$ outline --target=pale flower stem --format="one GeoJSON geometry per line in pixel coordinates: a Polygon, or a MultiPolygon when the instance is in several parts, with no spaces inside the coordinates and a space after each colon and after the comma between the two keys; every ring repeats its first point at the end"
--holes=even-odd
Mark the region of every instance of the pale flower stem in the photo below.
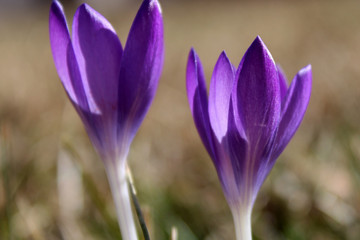
{"type": "Polygon", "coordinates": [[[232,212],[233,216],[235,229],[236,233],[236,240],[252,240],[251,225],[251,208],[244,208],[246,209],[238,208],[232,208],[232,212]]]}
{"type": "Polygon", "coordinates": [[[129,190],[127,182],[125,165],[118,164],[114,166],[109,164],[109,166],[106,166],[106,169],[114,201],[116,208],[117,215],[122,237],[123,240],[138,240],[138,236],[137,236],[135,224],[130,200],[129,190]]]}

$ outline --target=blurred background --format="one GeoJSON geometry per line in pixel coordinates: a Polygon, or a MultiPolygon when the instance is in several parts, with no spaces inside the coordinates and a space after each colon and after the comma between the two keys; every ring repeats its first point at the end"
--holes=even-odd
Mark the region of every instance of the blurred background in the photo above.
{"type": "MultiPolygon", "coordinates": [[[[310,104],[301,127],[279,159],[260,192],[252,215],[254,239],[360,240],[360,10],[360,1],[179,1],[161,0],[164,17],[166,52],[164,69],[155,100],[133,143],[128,160],[134,176],[140,202],[153,240],[170,239],[171,226],[177,226],[180,240],[223,240],[236,239],[231,214],[225,200],[213,165],[201,142],[193,123],[186,96],[185,85],[185,72],[187,56],[191,46],[195,48],[203,63],[208,81],[220,51],[225,50],[234,65],[238,65],[244,53],[256,36],[260,35],[275,59],[282,66],[290,81],[300,68],[312,63],[313,73],[313,89],[310,104]]],[[[103,165],[93,150],[81,122],[66,96],[54,67],[48,39],[48,15],[50,0],[0,0],[0,239],[66,240],[120,239],[115,211],[103,165]]],[[[111,22],[124,46],[130,25],[142,1],[97,1],[86,1],[111,22]]],[[[81,1],[62,1],[69,22],[81,1]]]]}

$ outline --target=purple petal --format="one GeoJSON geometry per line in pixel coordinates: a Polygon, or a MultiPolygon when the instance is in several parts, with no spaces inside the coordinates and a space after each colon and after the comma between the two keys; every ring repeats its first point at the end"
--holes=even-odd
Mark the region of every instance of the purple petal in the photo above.
{"type": "MultiPolygon", "coordinates": [[[[242,65],[237,82],[234,95],[234,105],[242,115],[243,124],[249,143],[252,147],[252,154],[263,154],[264,149],[269,147],[269,142],[274,135],[279,121],[281,104],[280,99],[280,90],[277,70],[274,62],[270,54],[265,45],[259,37],[257,37],[245,54],[242,61],[242,65]]],[[[259,159],[257,156],[255,159],[259,159]]]]}
{"type": "Polygon", "coordinates": [[[269,166],[269,159],[274,141],[274,139],[279,121],[281,108],[280,89],[277,69],[271,55],[262,41],[258,36],[245,54],[239,66],[237,83],[232,94],[233,98],[233,102],[236,109],[236,114],[239,114],[246,137],[248,146],[247,152],[242,164],[242,172],[246,175],[242,177],[241,181],[244,187],[243,193],[249,204],[253,203],[259,189],[267,175],[270,171],[272,166],[269,166]]]}
{"type": "Polygon", "coordinates": [[[288,86],[287,87],[287,83],[286,74],[285,76],[283,69],[279,66],[281,65],[277,65],[278,77],[279,77],[280,93],[281,101],[283,104],[286,95],[288,86]]]}
{"type": "Polygon", "coordinates": [[[118,93],[120,66],[122,51],[122,47],[114,29],[106,19],[92,8],[86,4],[82,4],[76,11],[73,22],[73,43],[76,56],[80,69],[85,88],[87,92],[89,104],[92,112],[100,113],[104,118],[109,117],[115,120],[118,102],[118,93]]]}
{"type": "Polygon", "coordinates": [[[225,135],[228,129],[228,121],[229,109],[231,93],[234,81],[235,76],[234,70],[231,63],[227,57],[224,51],[220,56],[215,66],[210,85],[209,96],[209,114],[211,126],[219,143],[225,135]]]}
{"type": "Polygon", "coordinates": [[[240,104],[236,104],[240,101],[239,98],[237,91],[238,81],[242,67],[244,61],[244,57],[243,57],[240,62],[235,74],[235,80],[232,91],[231,98],[233,106],[234,114],[233,113],[234,118],[233,120],[238,132],[242,137],[242,138],[246,139],[246,135],[244,127],[244,118],[243,120],[244,115],[242,107],[240,104]]]}
{"type": "Polygon", "coordinates": [[[58,1],[53,1],[50,11],[49,25],[50,37],[50,41],[56,68],[65,89],[70,99],[78,113],[84,124],[90,138],[98,151],[101,151],[103,146],[101,125],[98,115],[92,114],[89,108],[87,96],[83,84],[78,64],[70,38],[69,32],[67,26],[65,16],[62,7],[58,1]]]}
{"type": "Polygon", "coordinates": [[[80,107],[82,109],[88,109],[88,105],[81,78],[77,62],[74,53],[63,9],[61,5],[58,1],[53,1],[50,9],[49,22],[49,28],[50,42],[54,60],[55,66],[62,83],[70,99],[76,107],[80,107]]]}
{"type": "Polygon", "coordinates": [[[249,200],[249,195],[247,194],[246,177],[247,175],[246,170],[248,147],[248,143],[246,139],[240,134],[236,125],[234,115],[233,104],[231,101],[230,104],[228,118],[228,131],[221,146],[226,150],[227,157],[222,158],[221,166],[217,168],[219,172],[220,179],[224,187],[225,193],[229,202],[237,201],[240,197],[244,201],[249,200]],[[230,164],[226,163],[230,160],[230,164]]]}
{"type": "Polygon", "coordinates": [[[215,161],[215,155],[213,143],[212,139],[212,135],[208,111],[208,102],[207,98],[206,85],[205,81],[204,74],[201,62],[194,49],[191,49],[188,59],[186,75],[186,82],[187,94],[190,107],[194,120],[196,126],[203,143],[208,152],[213,160],[215,161]]]}
{"type": "Polygon", "coordinates": [[[300,70],[293,80],[290,86],[285,100],[284,107],[281,114],[281,119],[275,143],[275,148],[272,156],[273,162],[279,156],[295,133],[299,126],[303,118],[309,102],[311,93],[312,77],[312,73],[310,64],[308,66],[300,70]]]}
{"type": "Polygon", "coordinates": [[[143,119],[152,101],[156,91],[163,64],[164,53],[163,30],[163,23],[160,6],[157,0],[144,0],[135,18],[128,37],[124,51],[121,64],[119,88],[119,123],[122,124],[127,121],[131,128],[130,139],[133,136],[143,119]]]}

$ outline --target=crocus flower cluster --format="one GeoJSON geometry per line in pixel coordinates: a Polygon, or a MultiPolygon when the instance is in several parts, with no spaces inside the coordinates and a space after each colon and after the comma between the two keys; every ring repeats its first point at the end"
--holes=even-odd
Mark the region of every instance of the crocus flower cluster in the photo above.
{"type": "Polygon", "coordinates": [[[310,65],[300,70],[291,83],[290,87],[287,87],[286,78],[280,68],[276,66],[271,54],[261,39],[257,37],[246,52],[237,69],[231,64],[224,51],[220,56],[215,66],[211,79],[208,99],[204,74],[200,59],[194,49],[190,51],[186,74],[188,99],[195,124],[204,145],[213,161],[222,185],[223,190],[232,212],[238,240],[251,240],[251,211],[258,192],[277,159],[295,133],[301,122],[305,113],[310,97],[312,77],[310,65]]]}
{"type": "MultiPolygon", "coordinates": [[[[73,22],[71,39],[62,5],[58,1],[54,0],[51,6],[49,24],[51,49],[58,74],[69,98],[84,124],[90,139],[104,163],[114,198],[123,240],[138,240],[132,212],[125,172],[126,161],[131,143],[148,110],[156,91],[163,64],[164,49],[163,36],[163,25],[160,5],[157,0],[144,0],[135,18],[124,49],[111,24],[101,15],[85,3],[76,10],[73,22]]],[[[286,78],[281,69],[277,67],[270,53],[261,39],[257,37],[246,52],[236,70],[223,51],[216,64],[212,75],[208,98],[204,74],[200,59],[194,49],[190,51],[187,67],[186,78],[188,99],[196,127],[205,147],[213,161],[225,194],[233,215],[238,240],[251,240],[251,212],[259,190],[277,159],[295,133],[303,118],[310,98],[312,77],[310,65],[301,69],[288,88],[286,78]]]]}
{"type": "Polygon", "coordinates": [[[136,240],[137,236],[132,213],[127,184],[125,178],[125,170],[126,160],[132,140],[149,108],[156,91],[163,64],[164,49],[163,38],[163,23],[160,5],[157,0],[144,0],[136,16],[132,26],[124,50],[113,27],[103,16],[86,4],[82,4],[76,11],[72,26],[72,37],[71,39],[63,9],[58,1],[53,1],[50,11],[49,26],[51,47],[56,68],[62,83],[69,98],[80,117],[95,148],[104,163],[114,198],[123,239],[128,240],[136,240]]]}

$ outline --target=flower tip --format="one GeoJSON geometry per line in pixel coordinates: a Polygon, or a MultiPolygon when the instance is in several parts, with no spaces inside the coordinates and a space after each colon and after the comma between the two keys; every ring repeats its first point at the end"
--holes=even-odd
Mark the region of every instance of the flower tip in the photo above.
{"type": "Polygon", "coordinates": [[[220,55],[218,59],[226,62],[230,65],[232,66],[231,62],[228,57],[225,51],[226,50],[223,50],[220,55]]]}
{"type": "Polygon", "coordinates": [[[60,23],[66,26],[66,23],[64,11],[62,4],[59,1],[55,0],[53,1],[52,2],[50,7],[49,18],[49,22],[50,22],[49,27],[50,33],[53,29],[55,23],[56,26],[55,22],[62,22],[60,23]]]}
{"type": "Polygon", "coordinates": [[[260,48],[265,49],[263,48],[267,49],[266,45],[265,44],[259,35],[257,35],[257,36],[254,40],[250,47],[254,46],[253,45],[260,48]]]}
{"type": "Polygon", "coordinates": [[[160,14],[162,14],[162,11],[160,3],[156,0],[150,0],[149,5],[151,11],[155,6],[157,8],[160,14]]]}
{"type": "Polygon", "coordinates": [[[162,14],[162,10],[160,4],[157,0],[144,0],[140,8],[141,9],[146,12],[150,12],[154,10],[159,10],[157,11],[161,14],[160,15],[162,14]]]}
{"type": "Polygon", "coordinates": [[[255,41],[258,41],[263,43],[262,39],[261,39],[260,35],[257,35],[255,39],[255,41]]]}
{"type": "Polygon", "coordinates": [[[51,11],[63,11],[63,7],[61,3],[57,0],[53,0],[51,6],[51,11]]]}
{"type": "Polygon", "coordinates": [[[115,33],[115,31],[111,24],[107,21],[107,19],[98,12],[96,10],[86,3],[82,3],[77,9],[74,17],[73,24],[79,25],[81,21],[83,21],[89,23],[94,21],[97,22],[98,26],[110,30],[115,33]]]}
{"type": "Polygon", "coordinates": [[[194,47],[191,47],[190,51],[189,52],[189,59],[194,59],[194,61],[197,55],[196,51],[195,51],[194,47]]]}
{"type": "Polygon", "coordinates": [[[250,47],[250,48],[253,47],[261,49],[266,49],[267,51],[267,48],[265,44],[259,35],[258,35],[253,42],[250,47]]]}
{"type": "Polygon", "coordinates": [[[312,68],[311,64],[310,64],[306,66],[299,71],[298,74],[300,76],[310,75],[311,77],[312,72],[312,68]]]}
{"type": "Polygon", "coordinates": [[[312,68],[311,64],[310,64],[306,66],[301,69],[300,72],[305,72],[303,73],[307,72],[311,72],[312,68]]]}
{"type": "Polygon", "coordinates": [[[270,52],[263,41],[259,35],[258,35],[253,42],[249,48],[249,50],[252,49],[252,51],[259,52],[259,53],[262,52],[262,55],[265,56],[269,57],[275,66],[275,62],[270,52]]]}
{"type": "Polygon", "coordinates": [[[90,12],[91,12],[92,8],[86,3],[82,3],[78,8],[77,10],[79,11],[90,12]]]}

